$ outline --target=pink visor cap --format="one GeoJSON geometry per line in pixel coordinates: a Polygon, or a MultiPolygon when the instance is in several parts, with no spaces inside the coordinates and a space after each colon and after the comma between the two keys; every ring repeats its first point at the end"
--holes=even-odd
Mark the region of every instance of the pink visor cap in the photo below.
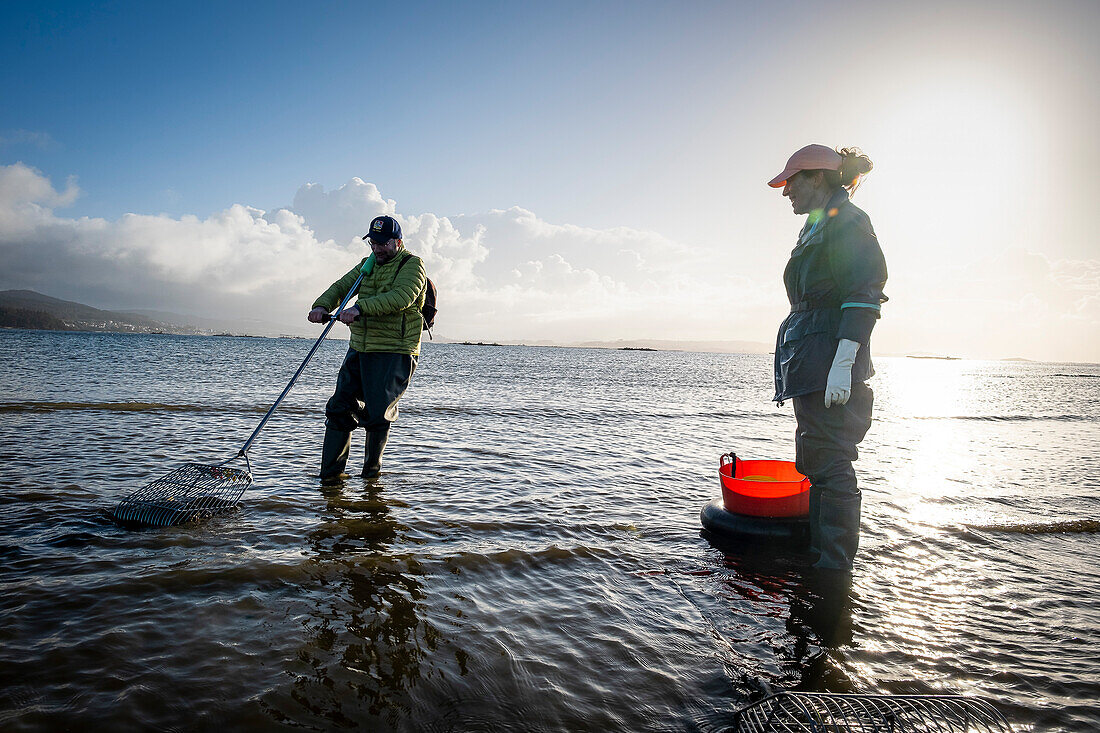
{"type": "Polygon", "coordinates": [[[812,144],[799,149],[789,158],[783,171],[770,181],[768,185],[774,188],[779,188],[784,186],[789,178],[799,171],[806,170],[839,170],[842,160],[841,156],[833,149],[823,145],[812,144]]]}

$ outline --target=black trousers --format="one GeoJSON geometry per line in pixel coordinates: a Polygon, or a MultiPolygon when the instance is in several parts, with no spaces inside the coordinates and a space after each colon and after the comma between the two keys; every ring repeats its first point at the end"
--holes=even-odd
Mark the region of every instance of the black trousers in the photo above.
{"type": "Polygon", "coordinates": [[[410,383],[417,364],[417,358],[406,354],[362,352],[349,349],[338,375],[335,391],[326,406],[326,427],[350,433],[359,426],[371,432],[388,430],[389,426],[398,417],[398,402],[410,383]]]}
{"type": "Polygon", "coordinates": [[[858,456],[857,444],[862,441],[870,427],[874,396],[871,388],[864,383],[853,383],[850,399],[845,405],[824,407],[824,391],[795,397],[792,401],[797,422],[795,441],[797,469],[811,480],[810,509],[811,550],[820,553],[815,567],[845,570],[851,569],[859,541],[861,495],[853,465],[858,456]]]}

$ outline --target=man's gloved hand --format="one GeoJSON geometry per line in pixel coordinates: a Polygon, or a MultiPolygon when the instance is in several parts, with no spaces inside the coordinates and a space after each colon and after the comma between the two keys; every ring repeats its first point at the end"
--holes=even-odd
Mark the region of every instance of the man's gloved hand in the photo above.
{"type": "Polygon", "coordinates": [[[328,311],[321,307],[315,307],[310,312],[307,317],[310,322],[317,323],[326,323],[329,319],[328,311]]]}
{"type": "Polygon", "coordinates": [[[358,306],[353,306],[344,310],[339,315],[339,320],[343,323],[349,325],[362,314],[358,306]]]}
{"type": "Polygon", "coordinates": [[[840,339],[832,365],[828,374],[824,398],[825,408],[835,405],[843,405],[848,402],[851,392],[851,374],[855,359],[860,346],[859,342],[846,339],[840,339]]]}

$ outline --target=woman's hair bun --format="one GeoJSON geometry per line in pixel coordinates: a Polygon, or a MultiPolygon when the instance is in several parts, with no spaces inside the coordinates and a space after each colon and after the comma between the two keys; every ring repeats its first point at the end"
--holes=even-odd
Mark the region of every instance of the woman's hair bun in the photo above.
{"type": "Polygon", "coordinates": [[[842,158],[838,171],[827,174],[827,180],[832,187],[842,187],[853,193],[860,181],[860,177],[872,170],[873,164],[869,157],[863,153],[859,147],[848,147],[835,150],[842,158]]]}
{"type": "Polygon", "coordinates": [[[844,185],[849,185],[854,182],[856,178],[869,172],[873,169],[873,164],[870,158],[857,147],[838,148],[837,153],[843,158],[839,169],[844,185]]]}

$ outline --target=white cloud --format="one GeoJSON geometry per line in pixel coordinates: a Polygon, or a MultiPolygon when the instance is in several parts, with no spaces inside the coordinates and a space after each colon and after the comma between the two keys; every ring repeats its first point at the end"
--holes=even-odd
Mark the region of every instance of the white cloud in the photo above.
{"type": "Polygon", "coordinates": [[[353,242],[364,234],[369,223],[375,217],[381,215],[395,215],[397,202],[382,197],[377,187],[358,178],[354,178],[346,184],[326,194],[322,185],[312,183],[301,186],[294,197],[293,203],[289,208],[306,219],[319,239],[331,239],[344,244],[353,242]]]}
{"type": "Polygon", "coordinates": [[[732,277],[730,283],[710,284],[698,276],[709,271],[708,259],[688,246],[653,233],[622,227],[604,230],[549,223],[520,206],[473,216],[441,217],[431,213],[414,216],[397,215],[394,201],[383,199],[374,186],[355,179],[330,193],[315,185],[300,188],[293,207],[311,230],[354,241],[370,219],[382,213],[393,215],[401,222],[406,246],[424,257],[431,277],[439,285],[441,301],[440,332],[452,337],[476,339],[578,340],[628,338],[731,339],[730,331],[766,313],[771,331],[774,306],[750,278],[732,277]]]}
{"type": "MultiPolygon", "coordinates": [[[[303,185],[290,208],[267,212],[237,204],[204,219],[128,214],[114,221],[97,218],[66,218],[54,212],[80,195],[74,182],[59,193],[43,174],[23,164],[0,168],[0,256],[4,264],[0,287],[31,288],[56,296],[111,308],[152,308],[210,316],[232,311],[294,326],[317,294],[367,251],[358,236],[372,217],[382,213],[396,214],[396,202],[382,198],[376,186],[356,179],[328,193],[320,185],[303,185]]],[[[596,230],[545,222],[529,211],[516,208],[452,219],[428,213],[400,218],[407,248],[423,256],[441,292],[441,333],[466,338],[590,339],[629,336],[705,336],[705,309],[699,307],[698,296],[705,291],[681,267],[697,259],[688,248],[653,234],[629,229],[596,230]]]]}
{"type": "MultiPolygon", "coordinates": [[[[368,252],[359,238],[374,215],[394,214],[402,224],[406,247],[422,256],[440,291],[439,333],[454,338],[576,341],[597,339],[770,340],[786,306],[777,271],[767,262],[765,277],[757,277],[750,257],[773,251],[741,244],[705,243],[691,246],[650,232],[622,227],[602,230],[546,221],[518,206],[471,216],[400,215],[396,201],[385,199],[374,185],[356,178],[328,193],[317,184],[302,185],[290,207],[268,212],[238,204],[205,218],[127,214],[116,220],[64,217],[57,212],[81,195],[73,179],[60,191],[39,171],[20,163],[0,167],[0,288],[26,288],[104,308],[149,308],[210,316],[239,313],[307,333],[304,315],[316,295],[368,252]]],[[[886,291],[891,296],[875,338],[882,351],[935,351],[967,355],[1100,360],[1100,260],[1053,260],[1017,247],[990,261],[977,255],[954,257],[952,264],[901,257],[886,291]]]]}
{"type": "Polygon", "coordinates": [[[299,289],[316,290],[328,277],[325,260],[351,265],[355,255],[340,250],[330,241],[318,242],[301,218],[285,210],[270,214],[238,204],[207,218],[126,215],[115,221],[93,218],[72,219],[59,216],[53,210],[69,203],[80,193],[73,182],[60,194],[40,172],[21,164],[0,168],[0,259],[4,263],[0,285],[9,288],[30,288],[58,297],[113,308],[154,308],[206,315],[224,315],[228,311],[272,314],[274,322],[287,317],[293,310],[286,305],[300,299],[299,289]]]}
{"type": "Polygon", "coordinates": [[[7,231],[28,231],[51,218],[50,210],[71,205],[81,193],[73,177],[69,179],[64,193],[56,191],[50,182],[36,170],[18,161],[10,166],[0,166],[0,227],[7,231]]]}
{"type": "Polygon", "coordinates": [[[906,352],[925,351],[986,358],[1021,357],[1039,360],[1100,361],[1100,260],[1055,260],[1020,247],[1007,248],[992,259],[979,253],[957,252],[949,264],[935,257],[894,272],[887,290],[892,300],[884,306],[883,332],[890,335],[878,343],[889,351],[906,352]]]}

